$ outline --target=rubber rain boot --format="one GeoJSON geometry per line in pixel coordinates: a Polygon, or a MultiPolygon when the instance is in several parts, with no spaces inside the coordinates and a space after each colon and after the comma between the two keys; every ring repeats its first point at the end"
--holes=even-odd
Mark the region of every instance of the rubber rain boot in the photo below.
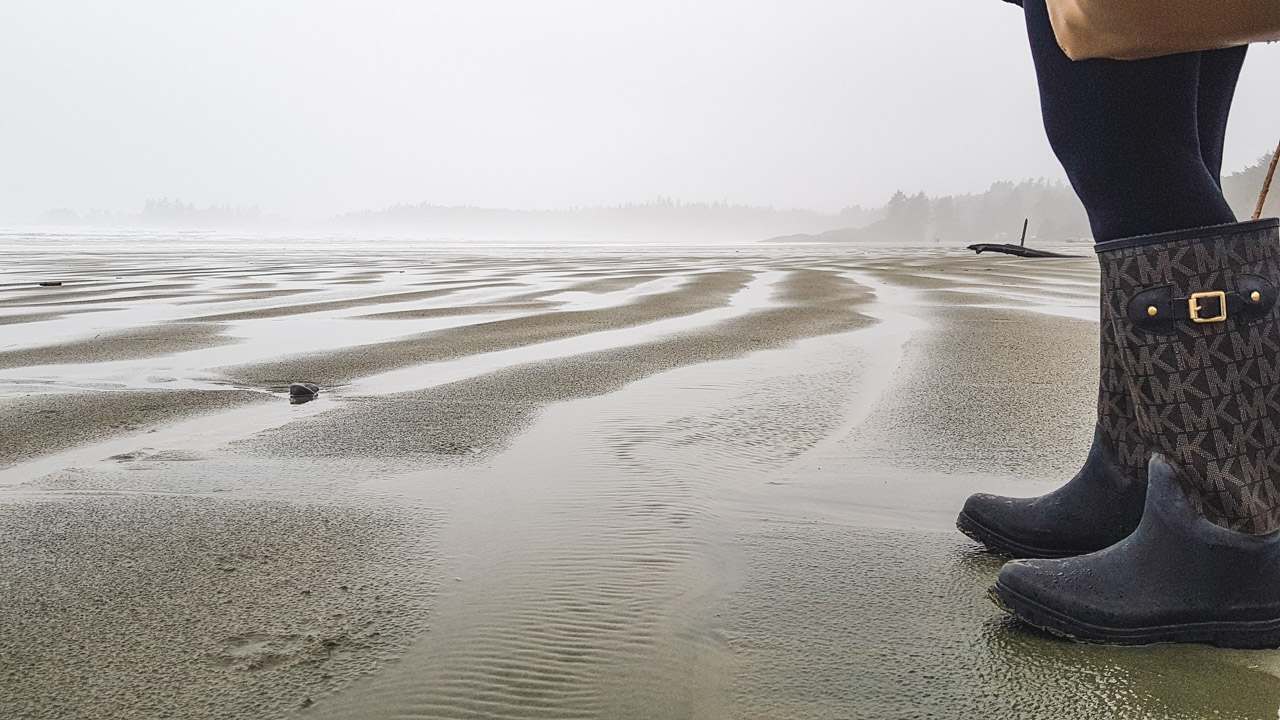
{"type": "Polygon", "coordinates": [[[1040,497],[1020,498],[981,494],[969,497],[957,519],[957,529],[985,546],[989,551],[1015,558],[1060,558],[1093,552],[1110,546],[1132,533],[1142,517],[1146,486],[1146,470],[1149,453],[1138,429],[1132,401],[1123,375],[1119,350],[1112,332],[1108,305],[1103,302],[1100,323],[1100,368],[1097,413],[1093,442],[1082,468],[1066,485],[1040,497]]]}
{"type": "Polygon", "coordinates": [[[1076,640],[1122,644],[1196,642],[1236,648],[1280,648],[1280,314],[1275,306],[1280,279],[1280,234],[1273,219],[1111,241],[1098,245],[1104,295],[1141,434],[1153,451],[1143,516],[1135,533],[1108,549],[1071,558],[1012,561],[1004,567],[992,592],[997,603],[1026,623],[1076,640]]]}

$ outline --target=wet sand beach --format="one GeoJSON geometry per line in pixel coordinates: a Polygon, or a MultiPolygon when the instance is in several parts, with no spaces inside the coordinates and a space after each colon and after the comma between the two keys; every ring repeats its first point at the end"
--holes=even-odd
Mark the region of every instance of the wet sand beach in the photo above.
{"type": "Polygon", "coordinates": [[[1280,704],[1280,653],[1189,647],[1112,648],[1067,644],[1016,626],[984,597],[1002,563],[953,529],[954,514],[972,491],[1035,495],[1070,477],[1085,455],[1092,432],[1097,346],[1096,260],[976,256],[964,250],[763,245],[719,248],[485,247],[336,241],[6,235],[0,258],[0,718],[1275,718],[1280,704]],[[296,380],[321,384],[317,400],[292,405],[286,387],[296,380]]]}

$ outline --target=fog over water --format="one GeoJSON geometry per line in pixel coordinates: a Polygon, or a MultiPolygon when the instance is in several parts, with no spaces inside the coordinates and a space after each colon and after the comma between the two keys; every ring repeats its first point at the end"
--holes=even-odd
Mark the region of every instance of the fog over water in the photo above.
{"type": "MultiPolygon", "coordinates": [[[[6,3],[0,9],[0,81],[6,108],[0,119],[0,223],[31,223],[52,207],[137,213],[148,198],[169,197],[199,205],[252,205],[300,222],[401,203],[544,209],[643,202],[659,197],[835,211],[850,205],[881,206],[896,189],[940,195],[984,191],[993,181],[1063,177],[1042,135],[1033,73],[1019,10],[998,0],[917,0],[913,2],[619,2],[483,0],[412,2],[173,3],[155,1],[6,3]]],[[[1228,140],[1226,170],[1240,169],[1274,147],[1280,132],[1280,97],[1272,81],[1280,71],[1280,47],[1257,46],[1246,64],[1228,140]]]]}

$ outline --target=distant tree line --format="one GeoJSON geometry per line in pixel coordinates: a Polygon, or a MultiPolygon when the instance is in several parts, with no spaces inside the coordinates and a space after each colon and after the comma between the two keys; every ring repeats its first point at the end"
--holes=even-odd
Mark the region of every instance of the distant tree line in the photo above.
{"type": "MultiPolygon", "coordinates": [[[[622,241],[754,241],[768,238],[828,242],[862,242],[920,244],[961,244],[1016,241],[1027,218],[1028,240],[1045,245],[1090,238],[1087,216],[1071,188],[1062,182],[1039,179],[1020,182],[996,182],[983,193],[929,197],[923,191],[911,195],[899,190],[879,207],[849,206],[836,213],[724,203],[685,202],[664,196],[649,202],[600,207],[576,207],[560,210],[513,210],[425,203],[396,205],[380,210],[368,210],[341,215],[324,224],[331,229],[404,233],[439,237],[622,241]]],[[[148,199],[138,214],[93,210],[83,214],[69,209],[52,209],[43,216],[46,223],[68,225],[182,227],[197,229],[278,227],[284,224],[279,216],[264,214],[257,206],[197,205],[165,197],[148,199]]],[[[1240,219],[1251,217],[1271,158],[1269,154],[1244,169],[1223,177],[1224,194],[1240,219]]],[[[1280,216],[1280,183],[1278,179],[1263,215],[1280,216]]]]}
{"type": "MultiPolygon", "coordinates": [[[[881,216],[864,225],[849,225],[815,235],[794,235],[783,238],[839,242],[858,242],[921,244],[935,243],[968,244],[979,242],[1015,242],[1020,238],[1024,218],[1028,223],[1028,239],[1042,245],[1089,239],[1091,234],[1086,213],[1071,187],[1063,182],[1038,179],[1018,183],[996,182],[984,193],[929,198],[923,191],[910,196],[899,189],[884,206],[863,213],[881,216]]],[[[1269,153],[1241,171],[1223,177],[1224,194],[1239,219],[1252,217],[1271,157],[1269,153]]],[[[1275,191],[1269,194],[1262,216],[1273,217],[1280,215],[1280,181],[1274,180],[1275,191]]]]}
{"type": "Polygon", "coordinates": [[[750,241],[768,238],[841,242],[885,242],[911,244],[987,242],[1020,234],[1023,218],[1030,218],[1030,235],[1046,243],[1090,236],[1083,208],[1069,185],[1043,180],[995,183],[984,193],[930,198],[921,191],[911,196],[899,190],[882,206],[869,208],[853,205],[833,214],[814,211],[717,203],[686,203],[671,198],[607,207],[582,207],[550,211],[507,210],[469,206],[444,206],[427,203],[399,205],[344,215],[334,221],[341,227],[353,230],[402,231],[416,230],[462,237],[503,236],[549,239],[688,240],[727,240],[750,241]]]}
{"type": "Polygon", "coordinates": [[[200,229],[211,228],[249,228],[269,226],[280,224],[281,220],[278,215],[264,215],[257,204],[248,207],[226,204],[216,204],[199,207],[191,203],[184,203],[180,200],[161,197],[146,200],[140,213],[130,213],[95,210],[81,213],[65,208],[54,209],[45,213],[42,219],[44,223],[62,225],[122,226],[166,227],[200,229]]]}
{"type": "MultiPolygon", "coordinates": [[[[1259,158],[1256,163],[1223,178],[1223,190],[1225,196],[1238,218],[1243,220],[1251,217],[1255,210],[1264,179],[1271,162],[1271,154],[1259,158]]],[[[1262,214],[1263,217],[1280,217],[1280,177],[1273,179],[1262,214]]],[[[1276,174],[1280,175],[1280,168],[1276,174]]]]}
{"type": "Polygon", "coordinates": [[[1088,237],[1090,233],[1086,213],[1071,188],[1063,183],[1039,179],[1017,183],[997,182],[981,194],[950,195],[931,198],[922,191],[909,195],[900,190],[894,193],[883,207],[868,212],[876,218],[864,225],[839,227],[816,235],[793,235],[775,239],[833,242],[857,242],[918,244],[970,244],[975,242],[1016,241],[1020,235],[1024,219],[1029,220],[1028,237],[1043,243],[1057,243],[1088,237]]]}
{"type": "Polygon", "coordinates": [[[1072,189],[1062,182],[1038,179],[1019,182],[996,182],[984,193],[928,198],[922,193],[909,197],[898,191],[889,201],[886,221],[866,229],[885,240],[905,242],[936,242],[954,244],[1000,241],[1020,236],[1024,219],[1028,221],[1028,238],[1034,238],[1041,243],[1054,243],[1088,237],[1090,232],[1086,213],[1072,189]]]}

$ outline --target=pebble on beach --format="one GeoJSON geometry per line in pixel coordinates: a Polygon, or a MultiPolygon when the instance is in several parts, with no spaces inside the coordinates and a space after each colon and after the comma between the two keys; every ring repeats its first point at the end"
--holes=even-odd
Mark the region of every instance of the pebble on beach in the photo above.
{"type": "Polygon", "coordinates": [[[290,384],[289,389],[289,394],[291,398],[298,399],[311,399],[315,397],[319,394],[320,388],[318,384],[307,382],[295,382],[290,384]]]}

